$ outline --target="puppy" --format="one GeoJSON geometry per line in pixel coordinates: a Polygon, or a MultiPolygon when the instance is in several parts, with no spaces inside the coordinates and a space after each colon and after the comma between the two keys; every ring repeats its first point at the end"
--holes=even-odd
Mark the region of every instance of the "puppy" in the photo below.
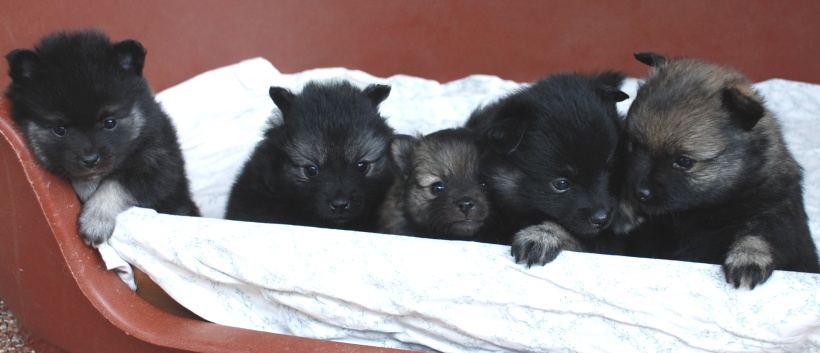
{"type": "Polygon", "coordinates": [[[70,33],[60,32],[46,37],[32,49],[17,49],[6,55],[12,82],[5,94],[12,103],[12,118],[25,136],[38,162],[49,171],[70,181],[83,206],[78,220],[80,236],[87,243],[95,246],[107,241],[114,229],[116,215],[133,206],[152,208],[159,212],[179,215],[198,216],[199,210],[192,200],[175,128],[154,98],[142,73],[146,52],[137,40],[129,40],[112,43],[106,35],[96,30],[70,33]]]}
{"type": "Polygon", "coordinates": [[[281,122],[273,121],[235,181],[230,194],[226,212],[227,219],[368,231],[376,231],[378,222],[377,208],[382,204],[392,180],[389,157],[389,146],[393,131],[378,112],[378,105],[390,94],[390,86],[371,85],[361,90],[346,82],[326,84],[309,82],[298,95],[279,87],[270,87],[269,94],[281,113],[281,122]]]}
{"type": "Polygon", "coordinates": [[[639,211],[646,214],[646,222],[628,237],[633,255],[679,260],[721,264],[727,281],[735,287],[747,286],[751,289],[767,280],[775,269],[820,273],[817,253],[809,231],[802,193],[802,170],[785,145],[779,125],[749,81],[734,69],[692,59],[669,59],[654,53],[635,54],[638,60],[653,67],[630,108],[627,117],[627,133],[629,137],[628,172],[631,193],[639,211]]]}
{"type": "Polygon", "coordinates": [[[391,142],[391,158],[398,171],[396,180],[391,188],[381,212],[381,232],[444,239],[477,239],[483,226],[489,215],[489,205],[486,193],[486,185],[480,180],[478,165],[479,154],[472,131],[463,128],[438,131],[419,138],[408,136],[398,136],[391,142]]]}
{"type": "Polygon", "coordinates": [[[489,182],[491,201],[500,215],[499,227],[490,232],[496,235],[495,242],[512,245],[511,251],[517,262],[544,264],[554,259],[561,250],[578,250],[615,253],[618,242],[612,242],[609,235],[599,236],[612,221],[617,202],[616,193],[611,179],[619,154],[621,132],[616,103],[629,97],[618,89],[625,77],[622,73],[611,71],[594,75],[567,73],[551,75],[488,106],[479,109],[472,114],[466,125],[478,133],[478,139],[483,155],[481,163],[489,182]]]}

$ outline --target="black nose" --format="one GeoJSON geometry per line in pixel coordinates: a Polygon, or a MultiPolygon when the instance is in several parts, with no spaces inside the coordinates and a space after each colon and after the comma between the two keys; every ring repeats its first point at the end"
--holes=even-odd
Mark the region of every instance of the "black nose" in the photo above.
{"type": "Polygon", "coordinates": [[[346,198],[336,198],[329,201],[330,205],[330,208],[335,211],[349,210],[350,206],[350,201],[346,198]]]}
{"type": "Polygon", "coordinates": [[[83,165],[89,168],[93,167],[99,160],[99,156],[95,153],[91,154],[87,154],[80,157],[81,161],[83,165]]]}
{"type": "Polygon", "coordinates": [[[652,194],[649,188],[643,187],[641,187],[637,189],[637,196],[640,201],[646,201],[650,199],[652,195],[652,194]]]}
{"type": "Polygon", "coordinates": [[[607,225],[610,219],[610,213],[605,210],[598,210],[590,216],[590,221],[594,226],[599,228],[603,227],[607,225]]]}
{"type": "Polygon", "coordinates": [[[470,213],[470,212],[473,208],[475,204],[473,199],[469,197],[463,197],[455,201],[455,203],[461,212],[465,214],[466,215],[470,213]]]}

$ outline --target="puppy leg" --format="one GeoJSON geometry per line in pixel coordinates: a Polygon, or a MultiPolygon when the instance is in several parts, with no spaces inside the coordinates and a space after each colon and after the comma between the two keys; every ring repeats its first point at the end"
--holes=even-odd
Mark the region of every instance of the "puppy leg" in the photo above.
{"type": "Polygon", "coordinates": [[[748,285],[750,289],[754,289],[755,286],[766,281],[772,273],[774,268],[774,262],[771,249],[769,244],[762,236],[742,236],[732,244],[729,250],[725,261],[723,265],[723,269],[727,282],[733,284],[736,289],[743,285],[748,285]]]}
{"type": "Polygon", "coordinates": [[[96,246],[106,241],[114,231],[116,216],[136,204],[132,195],[124,188],[120,182],[113,180],[103,180],[97,189],[84,204],[78,221],[80,234],[84,241],[90,245],[96,246]]]}
{"type": "Polygon", "coordinates": [[[524,228],[516,233],[512,242],[511,253],[517,263],[522,263],[526,261],[527,267],[530,267],[536,263],[543,265],[554,260],[562,250],[578,251],[582,251],[582,246],[578,240],[571,235],[561,226],[548,220],[543,223],[524,228]]]}

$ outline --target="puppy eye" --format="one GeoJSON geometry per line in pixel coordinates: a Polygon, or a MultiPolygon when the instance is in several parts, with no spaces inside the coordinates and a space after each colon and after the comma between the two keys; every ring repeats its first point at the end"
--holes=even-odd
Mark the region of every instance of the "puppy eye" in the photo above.
{"type": "Polygon", "coordinates": [[[103,127],[106,129],[110,130],[115,128],[117,124],[117,120],[113,119],[107,119],[103,121],[103,127]]]}
{"type": "Polygon", "coordinates": [[[479,187],[482,188],[486,188],[488,186],[487,182],[483,181],[480,181],[479,183],[479,187]]]}
{"type": "Polygon", "coordinates": [[[53,133],[58,136],[63,136],[66,134],[67,130],[65,127],[61,126],[57,126],[52,128],[53,133]]]}
{"type": "Polygon", "coordinates": [[[316,177],[319,173],[319,169],[315,165],[311,165],[304,168],[304,172],[307,177],[311,178],[316,177]]]}
{"type": "Polygon", "coordinates": [[[369,171],[370,167],[370,163],[369,162],[361,161],[363,162],[358,162],[356,165],[356,169],[359,173],[364,174],[365,174],[369,171]]]}
{"type": "Polygon", "coordinates": [[[442,192],[446,188],[444,183],[442,182],[437,182],[431,185],[431,191],[434,195],[435,194],[442,192]]]}
{"type": "Polygon", "coordinates": [[[672,167],[675,169],[682,170],[686,170],[690,169],[693,165],[694,164],[694,160],[684,156],[680,156],[673,162],[672,167]]]}
{"type": "Polygon", "coordinates": [[[559,193],[563,193],[570,189],[570,183],[567,179],[563,178],[553,180],[550,184],[554,191],[559,193]]]}

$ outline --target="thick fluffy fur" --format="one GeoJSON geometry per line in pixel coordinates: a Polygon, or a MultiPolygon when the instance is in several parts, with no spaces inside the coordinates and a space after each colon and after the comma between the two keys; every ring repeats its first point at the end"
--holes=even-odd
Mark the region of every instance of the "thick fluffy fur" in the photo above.
{"type": "Polygon", "coordinates": [[[628,173],[629,189],[638,210],[646,215],[646,221],[629,235],[632,254],[640,256],[722,264],[727,281],[736,287],[745,286],[752,288],[768,279],[774,269],[820,272],[816,250],[809,231],[802,193],[802,170],[785,146],[779,125],[749,81],[734,69],[692,59],[668,60],[659,54],[643,53],[635,56],[654,68],[639,91],[628,113],[627,130],[630,142],[628,157],[628,173]]]}
{"type": "Polygon", "coordinates": [[[612,221],[617,202],[611,179],[617,161],[621,134],[616,103],[629,97],[618,89],[624,77],[620,72],[608,72],[598,75],[563,73],[549,76],[492,104],[475,111],[466,125],[477,131],[483,154],[481,163],[489,182],[493,204],[502,221],[501,226],[493,230],[498,243],[512,243],[512,253],[518,262],[525,262],[529,265],[550,262],[563,249],[583,250],[601,252],[615,252],[614,244],[609,244],[610,233],[605,237],[598,236],[612,221]]]}
{"type": "Polygon", "coordinates": [[[480,235],[480,231],[489,216],[489,204],[486,194],[486,187],[479,176],[479,154],[472,131],[463,128],[438,131],[419,138],[407,136],[396,136],[391,145],[391,157],[398,170],[397,176],[381,211],[381,232],[444,239],[477,239],[480,235]]]}
{"type": "Polygon", "coordinates": [[[281,112],[282,122],[272,122],[263,139],[257,146],[232,187],[226,213],[228,219],[369,231],[377,230],[378,217],[377,210],[382,203],[392,180],[389,156],[389,146],[393,131],[378,112],[378,106],[389,94],[390,86],[370,85],[362,91],[346,82],[328,84],[308,83],[298,95],[280,87],[271,87],[270,96],[281,112]]]}
{"type": "Polygon", "coordinates": [[[175,129],[153,96],[142,72],[146,52],[137,41],[131,40],[113,43],[102,33],[93,31],[70,33],[57,33],[43,39],[34,49],[17,49],[8,54],[9,74],[13,80],[6,93],[12,103],[12,118],[25,136],[38,162],[48,170],[70,181],[83,204],[79,222],[80,235],[89,244],[97,245],[107,240],[114,228],[116,215],[132,206],[152,208],[163,213],[197,216],[199,212],[191,197],[175,129]]]}

